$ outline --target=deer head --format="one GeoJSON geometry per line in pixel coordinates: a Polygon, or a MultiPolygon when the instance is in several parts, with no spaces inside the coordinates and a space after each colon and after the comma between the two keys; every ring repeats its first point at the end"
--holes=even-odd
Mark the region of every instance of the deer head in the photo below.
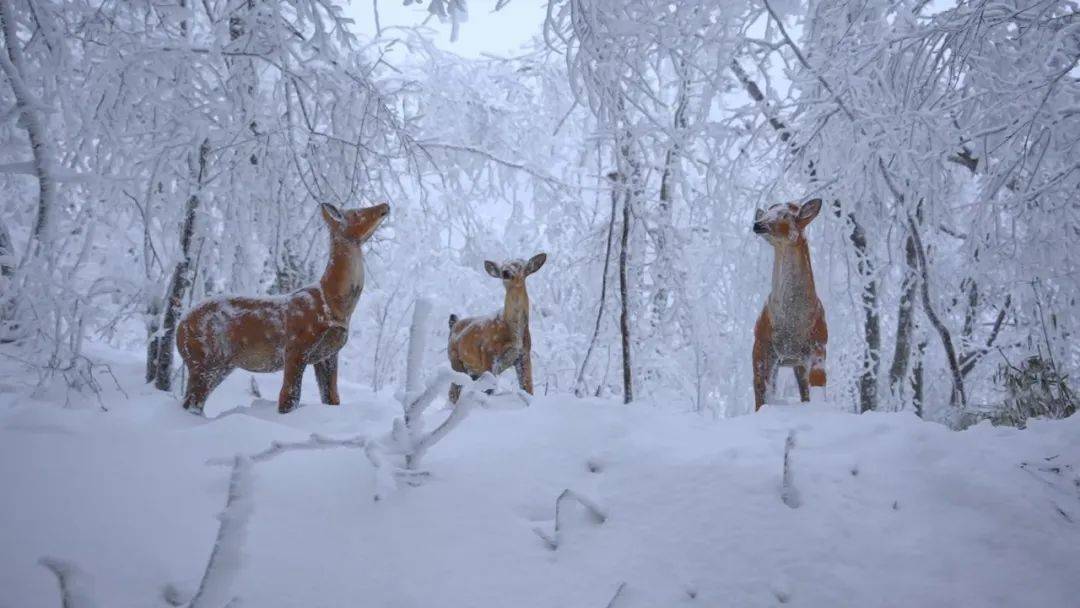
{"type": "Polygon", "coordinates": [[[534,256],[526,262],[519,260],[512,260],[500,265],[490,261],[485,261],[484,266],[489,275],[502,280],[506,289],[524,286],[525,278],[540,269],[546,261],[547,257],[546,253],[541,253],[534,256]]]}
{"type": "Polygon", "coordinates": [[[772,205],[766,210],[756,209],[754,222],[752,228],[754,233],[760,235],[771,244],[775,246],[781,246],[787,244],[795,244],[804,238],[804,229],[819,213],[822,203],[821,199],[813,199],[801,205],[791,203],[784,203],[772,205]]]}
{"type": "Polygon", "coordinates": [[[332,237],[341,239],[358,244],[366,241],[389,213],[389,205],[384,203],[365,208],[342,211],[333,205],[324,202],[320,207],[323,218],[331,232],[332,237]]]}

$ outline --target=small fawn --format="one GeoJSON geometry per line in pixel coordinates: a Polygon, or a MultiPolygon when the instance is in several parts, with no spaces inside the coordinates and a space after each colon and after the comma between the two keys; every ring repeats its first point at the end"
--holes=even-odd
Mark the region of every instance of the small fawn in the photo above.
{"type": "Polygon", "coordinates": [[[321,212],[330,233],[330,251],[328,264],[318,284],[302,288],[288,295],[272,297],[236,297],[212,299],[199,304],[182,319],[177,329],[177,347],[188,368],[188,380],[182,407],[195,413],[201,413],[208,395],[237,367],[254,372],[273,372],[284,369],[284,378],[278,401],[278,412],[290,412],[299,402],[303,372],[308,364],[313,364],[323,403],[337,406],[340,402],[337,386],[338,352],[347,341],[350,318],[364,287],[364,268],[361,247],[389,213],[389,206],[384,203],[367,208],[343,211],[329,204],[321,204],[321,212]]]}
{"type": "MultiPolygon", "coordinates": [[[[525,284],[525,278],[540,269],[546,261],[548,255],[541,253],[527,261],[513,260],[501,265],[486,260],[484,264],[485,270],[491,276],[502,280],[506,291],[502,311],[486,317],[472,317],[460,319],[452,313],[449,318],[450,330],[448,356],[453,370],[466,373],[476,380],[486,371],[498,375],[513,365],[521,388],[532,395],[533,390],[531,360],[531,338],[529,330],[529,300],[525,284]]],[[[449,395],[450,403],[457,404],[462,385],[451,384],[449,395]]]]}
{"type": "Polygon", "coordinates": [[[779,366],[793,366],[801,401],[806,402],[810,400],[810,386],[824,387],[826,383],[825,363],[828,334],[824,310],[816,294],[808,244],[803,230],[818,214],[822,204],[820,199],[813,199],[800,206],[792,203],[772,205],[767,211],[756,210],[752,231],[761,236],[773,246],[774,256],[771,292],[755,326],[753,353],[753,380],[756,412],[774,389],[779,366]]]}

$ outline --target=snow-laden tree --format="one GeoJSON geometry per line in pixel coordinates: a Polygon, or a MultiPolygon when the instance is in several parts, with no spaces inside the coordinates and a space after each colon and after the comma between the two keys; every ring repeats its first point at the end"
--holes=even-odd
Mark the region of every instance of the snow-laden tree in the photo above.
{"type": "Polygon", "coordinates": [[[638,362],[624,385],[624,392],[636,383],[647,393],[671,391],[700,405],[707,394],[715,398],[717,377],[709,369],[727,364],[723,336],[728,334],[730,309],[716,286],[730,277],[724,267],[708,273],[692,270],[704,262],[714,267],[724,262],[705,250],[733,232],[719,223],[720,218],[742,224],[731,213],[736,204],[738,184],[719,182],[731,159],[728,151],[716,154],[715,143],[731,138],[731,125],[716,119],[726,113],[722,97],[732,87],[733,75],[728,69],[743,33],[760,9],[743,4],[700,1],[674,4],[644,0],[613,5],[576,0],[550,3],[546,31],[549,44],[564,53],[576,98],[597,116],[597,138],[610,179],[596,185],[616,191],[619,261],[620,295],[628,321],[621,326],[624,347],[624,372],[630,368],[630,354],[638,362]]]}
{"type": "MultiPolygon", "coordinates": [[[[808,230],[817,284],[830,324],[828,396],[857,410],[908,408],[957,423],[1014,396],[1018,369],[1064,380],[1076,374],[1076,261],[1062,252],[1077,238],[1078,38],[1074,4],[1055,0],[731,2],[551,0],[541,46],[514,58],[465,59],[439,49],[422,29],[380,28],[374,40],[356,37],[338,2],[323,0],[116,2],[13,0],[0,4],[0,322],[3,353],[74,386],[93,386],[96,368],[84,349],[85,338],[147,348],[147,380],[173,390],[172,332],[179,315],[198,299],[221,293],[285,293],[314,279],[325,262],[326,238],[315,210],[320,201],[350,207],[388,200],[391,220],[369,246],[368,281],[342,361],[342,375],[380,387],[400,384],[412,302],[425,297],[434,304],[424,360],[444,358],[446,315],[494,312],[502,302],[500,285],[482,272],[483,262],[549,253],[549,262],[531,285],[536,390],[647,397],[678,407],[733,415],[750,409],[752,327],[769,288],[770,250],[749,231],[755,207],[821,196],[827,212],[808,230]]],[[[423,2],[437,18],[458,22],[476,2],[423,2]]]]}

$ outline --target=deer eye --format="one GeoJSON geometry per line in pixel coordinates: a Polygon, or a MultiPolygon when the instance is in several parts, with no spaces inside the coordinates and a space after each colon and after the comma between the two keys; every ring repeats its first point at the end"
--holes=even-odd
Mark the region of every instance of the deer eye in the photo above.
{"type": "Polygon", "coordinates": [[[508,281],[511,277],[511,273],[507,270],[503,270],[501,273],[502,278],[508,281]]]}

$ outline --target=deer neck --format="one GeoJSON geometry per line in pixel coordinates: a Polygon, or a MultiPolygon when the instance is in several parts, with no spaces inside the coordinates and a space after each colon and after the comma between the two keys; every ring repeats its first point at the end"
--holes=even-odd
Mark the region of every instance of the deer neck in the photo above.
{"type": "Polygon", "coordinates": [[[343,238],[332,237],[329,260],[320,282],[330,315],[333,320],[346,326],[358,300],[364,284],[364,266],[361,245],[343,238]]]}
{"type": "Polygon", "coordinates": [[[794,243],[774,246],[774,260],[771,291],[768,302],[769,311],[772,318],[778,320],[803,316],[811,311],[817,299],[807,240],[802,236],[794,243]]]}
{"type": "Polygon", "coordinates": [[[507,286],[502,315],[503,320],[511,334],[515,339],[515,344],[520,346],[519,342],[522,340],[529,321],[529,299],[525,286],[507,286]]]}

